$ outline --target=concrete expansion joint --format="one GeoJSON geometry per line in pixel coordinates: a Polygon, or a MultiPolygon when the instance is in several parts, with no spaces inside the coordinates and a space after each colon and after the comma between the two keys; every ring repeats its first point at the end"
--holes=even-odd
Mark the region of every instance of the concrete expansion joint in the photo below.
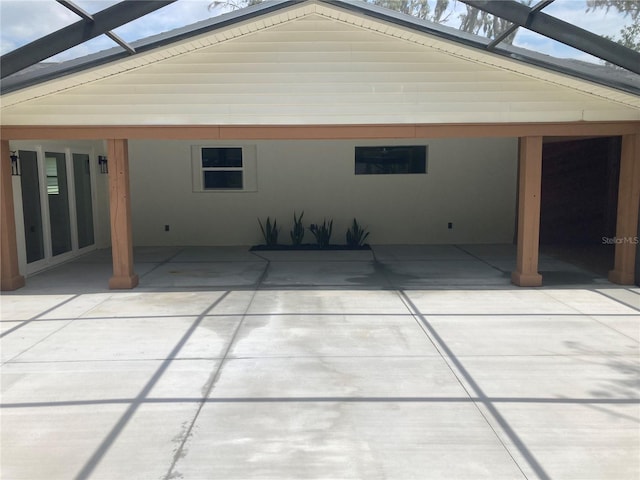
{"type": "Polygon", "coordinates": [[[540,480],[550,480],[549,476],[528,449],[524,443],[503,417],[472,376],[465,368],[460,360],[449,347],[433,326],[419,309],[411,300],[403,290],[397,290],[399,297],[416,321],[436,350],[460,386],[476,408],[497,440],[510,458],[513,464],[526,480],[528,478],[510,448],[499,433],[498,428],[509,438],[511,445],[516,448],[527,464],[537,475],[540,480]]]}
{"type": "Polygon", "coordinates": [[[140,277],[141,279],[147,276],[153,272],[166,265],[170,263],[179,255],[186,249],[182,248],[177,250],[174,254],[166,258],[162,261],[157,263],[153,268],[146,272],[140,277]]]}
{"type": "MultiPolygon", "coordinates": [[[[258,280],[246,307],[243,312],[217,365],[211,372],[209,377],[202,388],[202,398],[194,415],[188,427],[180,435],[181,440],[179,445],[175,450],[172,461],[164,480],[171,480],[176,478],[180,478],[180,474],[175,469],[177,462],[187,454],[186,445],[193,432],[196,423],[203,408],[215,387],[216,384],[219,379],[224,366],[228,358],[229,353],[237,338],[240,330],[254,301],[255,297],[268,273],[270,263],[268,260],[263,271],[258,280]]],[[[213,307],[208,310],[212,310],[218,302],[213,307]]]]}
{"type": "Polygon", "coordinates": [[[453,246],[462,252],[479,261],[485,264],[493,269],[498,271],[504,274],[509,274],[510,272],[502,269],[483,258],[464,248],[460,245],[455,244],[453,246]]]}
{"type": "MultiPolygon", "coordinates": [[[[0,339],[32,323],[39,321],[43,317],[60,307],[71,302],[81,295],[76,294],[33,317],[5,331],[0,335],[0,339]]],[[[75,317],[69,320],[65,324],[40,340],[17,354],[2,364],[14,362],[14,360],[41,343],[45,341],[50,337],[54,335],[75,321],[75,317]]]]}

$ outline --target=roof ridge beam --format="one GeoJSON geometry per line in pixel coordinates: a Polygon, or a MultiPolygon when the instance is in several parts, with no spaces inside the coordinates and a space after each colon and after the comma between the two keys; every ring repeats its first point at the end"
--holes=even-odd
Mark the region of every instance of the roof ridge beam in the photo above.
{"type": "Polygon", "coordinates": [[[617,43],[552,16],[541,12],[532,12],[531,8],[512,0],[493,1],[489,0],[459,0],[463,3],[505,19],[513,23],[550,38],[638,74],[640,74],[640,53],[636,52],[617,43]]]}
{"type": "Polygon", "coordinates": [[[4,78],[39,62],[107,32],[175,2],[177,0],[124,0],[93,15],[93,22],[84,18],[77,22],[10,52],[0,57],[0,78],[4,78]]]}

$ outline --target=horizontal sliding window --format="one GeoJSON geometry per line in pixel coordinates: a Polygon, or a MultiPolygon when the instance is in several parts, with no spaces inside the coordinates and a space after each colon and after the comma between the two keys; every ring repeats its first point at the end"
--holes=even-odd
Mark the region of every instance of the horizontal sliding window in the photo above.
{"type": "Polygon", "coordinates": [[[427,146],[370,146],[366,147],[355,147],[355,175],[412,174],[425,174],[427,163],[427,146]]]}

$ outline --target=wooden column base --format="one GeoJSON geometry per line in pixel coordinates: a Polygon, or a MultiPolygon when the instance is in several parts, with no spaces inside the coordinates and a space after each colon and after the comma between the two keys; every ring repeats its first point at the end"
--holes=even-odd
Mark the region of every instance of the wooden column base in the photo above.
{"type": "Polygon", "coordinates": [[[610,282],[622,285],[635,285],[635,272],[631,271],[631,272],[616,270],[615,269],[610,271],[609,270],[608,279],[610,282]]]}
{"type": "Polygon", "coordinates": [[[542,286],[542,275],[538,274],[527,274],[516,271],[513,271],[511,277],[512,283],[518,286],[525,287],[537,287],[542,286]]]}
{"type": "Polygon", "coordinates": [[[136,287],[139,282],[139,278],[137,274],[130,276],[114,276],[110,278],[109,283],[109,289],[132,289],[136,287]]]}
{"type": "Polygon", "coordinates": [[[16,290],[25,286],[25,278],[21,275],[17,275],[9,278],[2,278],[2,282],[0,286],[0,291],[11,291],[16,290]]]}

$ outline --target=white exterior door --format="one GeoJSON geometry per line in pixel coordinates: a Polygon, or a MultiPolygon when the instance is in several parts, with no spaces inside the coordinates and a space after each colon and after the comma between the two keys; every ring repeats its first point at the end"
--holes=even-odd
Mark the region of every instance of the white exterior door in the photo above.
{"type": "Polygon", "coordinates": [[[95,247],[95,174],[92,160],[93,156],[92,151],[57,147],[39,146],[32,149],[22,149],[18,151],[21,164],[21,202],[24,227],[24,242],[26,261],[26,274],[33,273],[66,260],[95,247]]]}

